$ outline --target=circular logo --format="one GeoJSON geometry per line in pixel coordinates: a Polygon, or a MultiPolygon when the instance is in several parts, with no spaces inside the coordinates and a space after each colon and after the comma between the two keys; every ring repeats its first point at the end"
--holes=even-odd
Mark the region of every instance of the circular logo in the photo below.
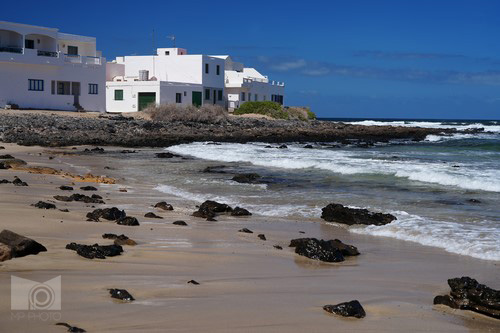
{"type": "Polygon", "coordinates": [[[45,310],[50,309],[53,304],[55,300],[55,293],[53,289],[49,286],[45,284],[37,284],[31,288],[28,296],[29,298],[30,310],[45,310]]]}

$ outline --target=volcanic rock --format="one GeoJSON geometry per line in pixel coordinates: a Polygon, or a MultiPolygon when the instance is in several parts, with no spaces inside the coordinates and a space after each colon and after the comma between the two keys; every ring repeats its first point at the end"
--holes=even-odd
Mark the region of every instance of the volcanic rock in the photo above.
{"type": "Polygon", "coordinates": [[[73,189],[73,187],[69,186],[68,186],[63,185],[58,188],[61,190],[72,191],[73,189]]]}
{"type": "Polygon", "coordinates": [[[28,184],[27,183],[22,181],[20,178],[16,177],[15,177],[14,181],[12,183],[16,186],[28,186],[28,184]]]}
{"type": "Polygon", "coordinates": [[[194,280],[191,280],[187,282],[188,284],[199,285],[200,283],[194,280]]]}
{"type": "Polygon", "coordinates": [[[94,194],[91,196],[84,195],[82,194],[75,193],[70,196],[62,196],[58,195],[54,196],[54,199],[61,201],[69,202],[76,201],[87,203],[91,203],[104,204],[105,202],[103,201],[101,196],[94,194]]]}
{"type": "Polygon", "coordinates": [[[95,209],[94,211],[87,213],[86,217],[91,221],[93,221],[98,222],[100,218],[107,219],[105,220],[115,221],[126,217],[126,214],[124,210],[120,210],[115,207],[111,207],[113,208],[95,209]]]}
{"type": "Polygon", "coordinates": [[[152,212],[149,212],[145,214],[144,217],[149,218],[163,219],[163,217],[157,215],[152,212]]]}
{"type": "Polygon", "coordinates": [[[237,207],[235,207],[231,212],[231,216],[251,216],[252,214],[247,210],[243,208],[237,207]]]}
{"type": "Polygon", "coordinates": [[[181,220],[177,221],[174,221],[173,224],[176,225],[185,226],[189,225],[184,221],[180,221],[181,220]]]}
{"type": "Polygon", "coordinates": [[[360,303],[356,300],[351,300],[353,301],[341,303],[336,305],[325,305],[323,308],[325,311],[346,317],[365,318],[366,314],[363,308],[360,303]]]}
{"type": "Polygon", "coordinates": [[[264,241],[266,241],[267,240],[265,235],[264,234],[260,234],[259,233],[258,238],[264,241]]]}
{"type": "Polygon", "coordinates": [[[86,332],[87,331],[83,329],[78,327],[72,326],[67,323],[65,323],[59,322],[61,323],[57,323],[54,325],[63,326],[67,328],[68,328],[67,332],[82,333],[86,332]]]}
{"type": "Polygon", "coordinates": [[[22,236],[11,231],[4,229],[0,234],[0,243],[7,245],[11,249],[11,258],[22,257],[29,255],[35,255],[41,252],[48,251],[45,247],[32,239],[22,236]]]}
{"type": "Polygon", "coordinates": [[[306,257],[312,259],[328,262],[341,262],[345,260],[344,256],[351,256],[360,255],[356,247],[344,244],[338,240],[331,240],[327,241],[314,238],[300,238],[291,240],[289,247],[295,247],[295,253],[306,257]]]}
{"type": "Polygon", "coordinates": [[[155,208],[157,208],[169,211],[173,210],[173,206],[172,205],[167,203],[163,201],[164,202],[159,202],[154,205],[155,208]]]}
{"type": "Polygon", "coordinates": [[[232,180],[239,183],[248,183],[253,184],[258,182],[258,181],[261,177],[259,174],[255,173],[247,173],[243,174],[238,174],[233,177],[232,180]]]}
{"type": "Polygon", "coordinates": [[[112,298],[121,299],[119,300],[128,301],[133,301],[135,300],[133,296],[126,290],[124,289],[109,289],[110,294],[112,298]]]}
{"type": "Polygon", "coordinates": [[[206,218],[214,218],[217,214],[224,213],[232,212],[232,208],[230,206],[213,201],[209,200],[206,201],[200,205],[198,211],[194,212],[193,216],[197,217],[206,218]]]}
{"type": "Polygon", "coordinates": [[[243,228],[239,230],[239,232],[246,233],[252,233],[254,232],[246,228],[243,228]]]}
{"type": "Polygon", "coordinates": [[[97,191],[97,188],[93,186],[83,186],[85,187],[80,187],[81,190],[86,191],[97,191]]]}
{"type": "Polygon", "coordinates": [[[164,152],[160,153],[157,153],[155,154],[157,158],[167,158],[182,157],[182,156],[168,152],[164,152]]]}
{"type": "Polygon", "coordinates": [[[125,245],[134,246],[138,244],[133,240],[123,234],[119,235],[110,233],[107,233],[102,235],[102,238],[106,239],[110,239],[114,240],[114,244],[117,245],[125,245]]]}
{"type": "Polygon", "coordinates": [[[140,225],[136,217],[127,216],[117,220],[117,224],[121,225],[130,226],[138,226],[140,225]]]}
{"type": "Polygon", "coordinates": [[[202,172],[205,173],[218,173],[223,174],[228,172],[225,171],[220,169],[226,168],[226,166],[224,165],[219,165],[217,166],[209,166],[205,168],[202,172]]]}
{"type": "Polygon", "coordinates": [[[469,277],[463,277],[450,279],[448,281],[451,291],[449,295],[437,296],[434,299],[433,303],[445,305],[455,309],[468,310],[476,312],[493,318],[500,319],[500,290],[496,290],[488,287],[486,285],[480,284],[476,280],[469,277]]]}
{"type": "Polygon", "coordinates": [[[33,205],[33,206],[40,209],[56,209],[56,205],[54,205],[54,204],[41,201],[33,205]]]}
{"type": "Polygon", "coordinates": [[[323,208],[321,218],[327,221],[332,222],[340,223],[350,225],[358,224],[369,225],[376,225],[378,226],[387,224],[397,219],[396,217],[390,214],[376,213],[371,212],[365,209],[348,208],[340,204],[332,203],[323,208]]]}
{"type": "Polygon", "coordinates": [[[115,256],[119,255],[123,252],[123,248],[119,245],[100,245],[96,244],[90,245],[71,243],[66,245],[66,249],[74,250],[79,255],[86,258],[91,259],[97,258],[98,259],[104,259],[107,257],[115,256]]]}

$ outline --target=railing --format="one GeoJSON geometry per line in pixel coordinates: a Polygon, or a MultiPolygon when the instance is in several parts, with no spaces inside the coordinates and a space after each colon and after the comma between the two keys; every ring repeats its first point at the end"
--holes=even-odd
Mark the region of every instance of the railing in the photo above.
{"type": "Polygon", "coordinates": [[[23,48],[13,47],[0,47],[0,52],[16,53],[21,54],[23,53],[23,48]]]}
{"type": "Polygon", "coordinates": [[[65,54],[64,60],[68,63],[79,64],[102,65],[101,59],[101,57],[86,56],[74,55],[65,54]]]}
{"type": "Polygon", "coordinates": [[[101,65],[101,59],[100,57],[96,57],[86,56],[88,57],[83,57],[85,64],[101,65]]]}
{"type": "Polygon", "coordinates": [[[51,51],[47,51],[37,50],[37,54],[38,56],[53,57],[58,57],[58,52],[51,51]]]}

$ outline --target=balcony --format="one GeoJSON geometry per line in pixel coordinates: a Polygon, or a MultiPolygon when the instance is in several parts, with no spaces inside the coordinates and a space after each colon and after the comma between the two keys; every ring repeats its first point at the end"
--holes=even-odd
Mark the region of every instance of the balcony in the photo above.
{"type": "Polygon", "coordinates": [[[96,65],[100,65],[102,64],[101,59],[101,57],[86,56],[74,55],[65,54],[64,56],[64,60],[66,63],[79,64],[96,65]]]}
{"type": "Polygon", "coordinates": [[[21,54],[23,53],[23,48],[15,47],[4,46],[0,46],[0,52],[14,53],[21,54]]]}
{"type": "Polygon", "coordinates": [[[51,51],[47,51],[37,50],[37,56],[54,57],[58,57],[58,52],[51,51]]]}

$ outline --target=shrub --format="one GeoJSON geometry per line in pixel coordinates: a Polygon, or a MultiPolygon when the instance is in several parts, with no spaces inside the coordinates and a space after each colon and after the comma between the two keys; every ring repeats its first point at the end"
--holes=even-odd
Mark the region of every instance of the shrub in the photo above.
{"type": "Polygon", "coordinates": [[[287,112],[283,110],[281,105],[275,102],[269,101],[249,101],[240,106],[237,110],[235,110],[233,114],[237,115],[250,114],[260,114],[269,116],[273,118],[280,119],[289,119],[289,116],[287,112]]]}
{"type": "Polygon", "coordinates": [[[144,111],[145,114],[149,115],[152,120],[157,121],[164,121],[168,122],[181,121],[190,122],[213,123],[220,123],[228,119],[228,113],[222,106],[216,105],[204,105],[198,108],[192,105],[168,104],[162,104],[158,106],[154,105],[147,107],[144,111]]]}

